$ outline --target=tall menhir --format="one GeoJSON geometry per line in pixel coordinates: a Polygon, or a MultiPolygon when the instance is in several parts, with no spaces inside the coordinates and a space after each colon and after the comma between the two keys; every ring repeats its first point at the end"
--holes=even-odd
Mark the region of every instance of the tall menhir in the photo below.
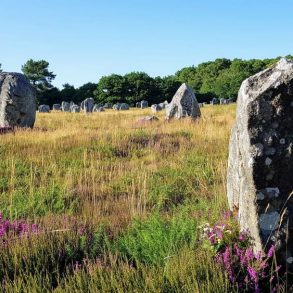
{"type": "Polygon", "coordinates": [[[277,64],[245,80],[242,84],[238,95],[236,121],[230,139],[227,181],[227,191],[230,209],[238,213],[239,222],[242,230],[249,230],[255,241],[255,251],[266,250],[272,245],[276,245],[278,262],[284,269],[288,268],[292,273],[293,259],[293,198],[292,194],[293,190],[293,61],[281,59],[277,64]]]}

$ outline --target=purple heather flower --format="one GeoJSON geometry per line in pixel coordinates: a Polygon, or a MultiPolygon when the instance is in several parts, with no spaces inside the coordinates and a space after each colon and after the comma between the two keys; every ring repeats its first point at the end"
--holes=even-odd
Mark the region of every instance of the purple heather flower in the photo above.
{"type": "Polygon", "coordinates": [[[267,254],[268,258],[270,258],[274,255],[275,251],[275,245],[272,245],[269,250],[267,254]]]}
{"type": "Polygon", "coordinates": [[[249,266],[248,267],[248,271],[249,275],[254,282],[257,282],[258,280],[257,273],[254,268],[253,268],[249,266]]]}

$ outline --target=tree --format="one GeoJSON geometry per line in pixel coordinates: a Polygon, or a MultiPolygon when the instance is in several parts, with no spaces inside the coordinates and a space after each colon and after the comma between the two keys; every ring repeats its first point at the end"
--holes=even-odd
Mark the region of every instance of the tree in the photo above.
{"type": "Polygon", "coordinates": [[[116,74],[111,74],[113,75],[105,76],[101,77],[101,78],[97,86],[97,88],[95,92],[96,100],[99,102],[123,102],[125,101],[126,91],[126,84],[125,79],[123,76],[116,74]]]}
{"type": "Polygon", "coordinates": [[[2,64],[0,62],[0,74],[2,71],[2,64]]]}
{"type": "Polygon", "coordinates": [[[63,88],[60,92],[60,97],[62,101],[66,101],[68,102],[72,101],[76,103],[78,102],[77,99],[78,99],[76,93],[77,92],[74,86],[69,84],[70,83],[65,83],[63,86],[63,88]]]}
{"type": "Polygon", "coordinates": [[[97,86],[97,84],[89,82],[81,86],[77,89],[76,90],[76,102],[81,102],[87,98],[95,96],[94,95],[94,91],[96,90],[97,86]]]}
{"type": "Polygon", "coordinates": [[[156,77],[155,80],[155,93],[150,101],[150,102],[154,103],[158,103],[163,102],[166,100],[170,102],[172,98],[182,83],[173,76],[162,77],[156,77]]]}
{"type": "Polygon", "coordinates": [[[38,92],[42,92],[49,89],[53,87],[51,83],[53,79],[57,76],[48,70],[49,64],[47,61],[43,60],[35,61],[31,59],[30,59],[23,65],[21,69],[22,71],[27,77],[33,85],[34,85],[38,92]]]}
{"type": "Polygon", "coordinates": [[[154,79],[149,76],[149,75],[143,72],[132,72],[124,76],[127,84],[126,86],[127,90],[127,94],[126,101],[133,105],[137,102],[142,100],[146,100],[150,102],[152,101],[154,95],[155,85],[154,79]]]}

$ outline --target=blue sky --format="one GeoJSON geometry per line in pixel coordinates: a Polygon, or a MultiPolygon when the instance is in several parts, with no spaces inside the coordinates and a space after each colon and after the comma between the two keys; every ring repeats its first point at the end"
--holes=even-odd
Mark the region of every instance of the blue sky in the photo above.
{"type": "Polygon", "coordinates": [[[67,82],[79,86],[89,81],[97,82],[101,76],[113,73],[123,74],[133,71],[144,71],[152,76],[173,74],[180,68],[223,57],[230,58],[265,58],[293,54],[293,0],[287,0],[149,0],[0,0],[0,62],[5,71],[20,71],[22,65],[30,58],[37,60],[42,59],[49,61],[51,69],[57,76],[53,84],[60,87],[67,82]]]}

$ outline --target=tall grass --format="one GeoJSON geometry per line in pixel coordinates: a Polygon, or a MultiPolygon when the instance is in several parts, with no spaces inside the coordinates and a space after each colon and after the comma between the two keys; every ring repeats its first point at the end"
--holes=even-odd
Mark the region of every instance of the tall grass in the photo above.
{"type": "Polygon", "coordinates": [[[232,292],[226,276],[200,244],[197,233],[198,226],[207,221],[214,222],[227,207],[225,192],[225,184],[228,138],[234,118],[235,105],[204,107],[202,119],[196,122],[188,120],[164,122],[163,112],[159,114],[159,121],[140,127],[135,123],[138,117],[148,114],[149,110],[135,109],[123,112],[108,111],[91,115],[64,113],[38,114],[36,129],[19,131],[14,134],[7,134],[0,137],[0,208],[8,219],[24,218],[39,225],[43,231],[26,239],[12,240],[0,250],[0,269],[1,289],[6,292],[48,292],[54,290],[58,292],[232,292]]]}

